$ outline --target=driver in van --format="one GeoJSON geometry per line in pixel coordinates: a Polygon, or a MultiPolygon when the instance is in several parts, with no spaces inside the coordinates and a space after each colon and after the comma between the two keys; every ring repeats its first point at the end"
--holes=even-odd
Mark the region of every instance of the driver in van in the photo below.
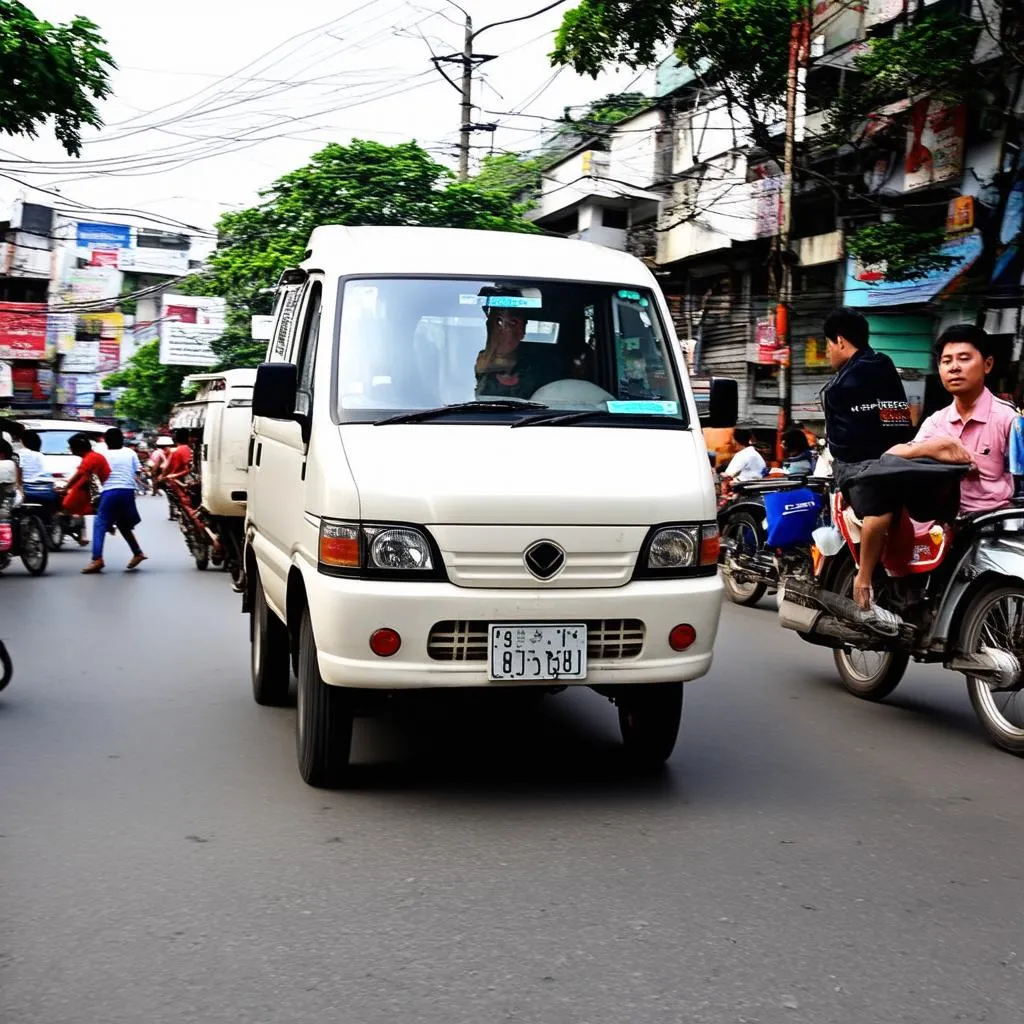
{"type": "Polygon", "coordinates": [[[524,357],[518,350],[526,332],[527,318],[515,311],[499,307],[487,309],[487,338],[485,347],[476,358],[475,370],[477,383],[476,392],[478,397],[507,397],[527,399],[544,383],[537,369],[528,357],[524,357]]]}

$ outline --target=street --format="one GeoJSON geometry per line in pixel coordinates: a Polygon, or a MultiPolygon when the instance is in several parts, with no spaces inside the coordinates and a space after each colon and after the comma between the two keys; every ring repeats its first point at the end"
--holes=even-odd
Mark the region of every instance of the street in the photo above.
{"type": "Polygon", "coordinates": [[[68,550],[52,556],[48,576],[32,580],[15,564],[0,579],[0,629],[15,663],[15,680],[0,697],[0,1020],[14,1024],[203,1024],[249,1022],[625,1024],[1019,1021],[1024,994],[1024,763],[988,745],[957,679],[935,667],[916,667],[885,705],[861,703],[839,689],[828,654],[777,628],[770,598],[754,609],[726,607],[712,674],[688,687],[680,741],[667,772],[655,780],[631,778],[620,767],[615,709],[589,691],[564,694],[533,708],[415,701],[393,718],[358,722],[354,756],[363,767],[351,791],[316,791],[303,784],[296,769],[292,709],[258,708],[250,698],[247,623],[225,573],[196,571],[160,500],[144,499],[139,537],[151,558],[136,575],[118,572],[129,555],[120,537],[109,540],[105,575],[81,577],[86,554],[68,550]]]}

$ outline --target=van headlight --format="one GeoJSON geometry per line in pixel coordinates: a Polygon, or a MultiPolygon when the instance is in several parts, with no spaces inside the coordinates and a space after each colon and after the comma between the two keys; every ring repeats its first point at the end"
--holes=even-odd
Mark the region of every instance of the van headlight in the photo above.
{"type": "Polygon", "coordinates": [[[435,545],[424,530],[411,525],[362,523],[323,519],[320,523],[318,561],[318,570],[326,574],[384,579],[391,578],[444,579],[444,575],[435,545]]]}
{"type": "Polygon", "coordinates": [[[716,572],[720,546],[719,533],[716,523],[699,524],[666,524],[652,528],[641,551],[634,576],[640,578],[658,578],[701,575],[712,575],[716,572]]]}

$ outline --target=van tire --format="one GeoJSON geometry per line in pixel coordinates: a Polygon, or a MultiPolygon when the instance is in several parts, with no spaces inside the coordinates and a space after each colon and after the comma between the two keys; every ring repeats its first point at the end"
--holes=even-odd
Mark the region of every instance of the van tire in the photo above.
{"type": "Polygon", "coordinates": [[[256,703],[262,706],[282,706],[288,703],[290,676],[289,638],[287,628],[269,608],[261,583],[257,578],[255,587],[254,606],[250,617],[251,669],[253,696],[256,703]]]}
{"type": "Polygon", "coordinates": [[[615,696],[624,751],[631,765],[639,770],[654,771],[660,769],[669,758],[675,746],[682,714],[683,683],[626,684],[620,688],[615,696]]]}
{"type": "Polygon", "coordinates": [[[354,717],[351,696],[347,689],[326,684],[320,673],[310,615],[307,607],[303,612],[299,635],[298,688],[296,723],[296,747],[300,775],[307,784],[321,788],[338,788],[346,782],[348,776],[354,717]]]}

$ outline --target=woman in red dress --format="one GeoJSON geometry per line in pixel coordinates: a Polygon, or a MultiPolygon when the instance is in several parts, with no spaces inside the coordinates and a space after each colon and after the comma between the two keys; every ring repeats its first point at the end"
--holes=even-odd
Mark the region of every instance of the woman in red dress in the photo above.
{"type": "MultiPolygon", "coordinates": [[[[83,435],[75,435],[69,441],[69,448],[73,454],[80,456],[80,462],[75,472],[69,480],[62,502],[62,509],[66,514],[74,516],[95,515],[90,488],[93,475],[97,476],[102,484],[110,474],[110,467],[103,455],[94,451],[88,438],[83,435]]],[[[84,531],[78,543],[85,547],[88,543],[84,531]]]]}

